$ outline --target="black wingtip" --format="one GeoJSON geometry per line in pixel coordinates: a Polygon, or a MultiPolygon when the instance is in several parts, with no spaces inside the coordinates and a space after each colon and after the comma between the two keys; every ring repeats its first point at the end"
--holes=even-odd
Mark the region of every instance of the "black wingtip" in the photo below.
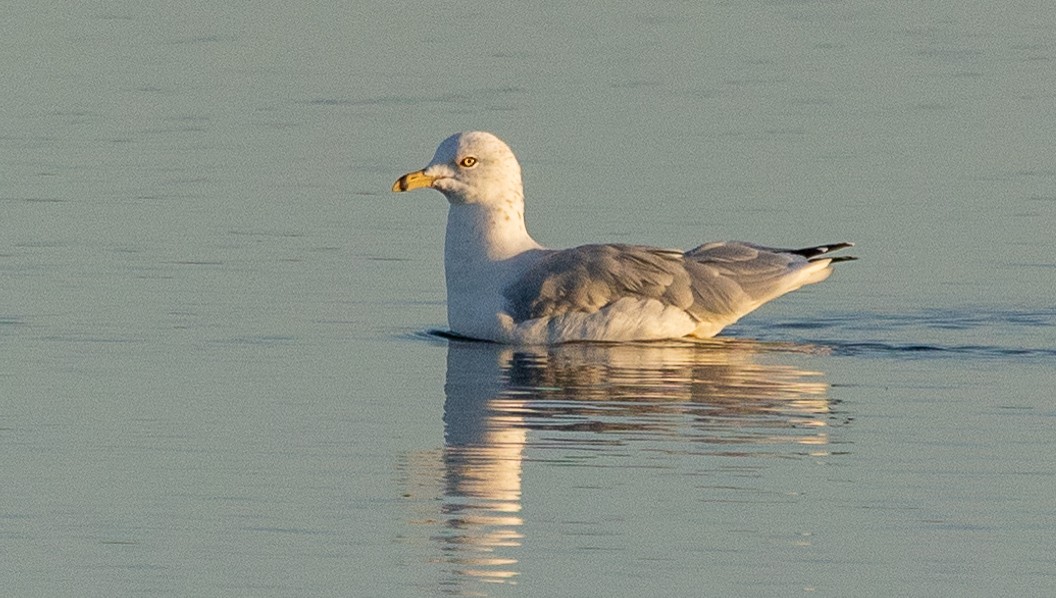
{"type": "Polygon", "coordinates": [[[848,242],[836,243],[823,245],[788,251],[790,253],[804,257],[809,260],[818,259],[831,259],[834,261],[848,261],[848,259],[856,259],[843,257],[839,258],[829,258],[827,254],[831,253],[854,246],[854,243],[848,242]]]}

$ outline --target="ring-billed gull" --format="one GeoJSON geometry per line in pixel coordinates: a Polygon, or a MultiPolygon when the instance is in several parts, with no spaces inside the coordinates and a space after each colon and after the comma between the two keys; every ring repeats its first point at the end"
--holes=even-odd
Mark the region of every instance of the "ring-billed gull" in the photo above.
{"type": "Polygon", "coordinates": [[[442,192],[449,201],[445,251],[448,321],[454,335],[513,344],[548,344],[575,341],[630,341],[712,336],[766,302],[808,284],[820,282],[830,275],[832,263],[855,258],[827,256],[830,252],[853,246],[847,242],[793,250],[778,249],[742,242],[711,242],[688,251],[622,244],[591,244],[563,250],[545,249],[527,233],[524,218],[524,197],[520,165],[508,145],[487,132],[462,132],[443,140],[425,169],[405,174],[391,188],[397,193],[427,186],[442,192]]]}

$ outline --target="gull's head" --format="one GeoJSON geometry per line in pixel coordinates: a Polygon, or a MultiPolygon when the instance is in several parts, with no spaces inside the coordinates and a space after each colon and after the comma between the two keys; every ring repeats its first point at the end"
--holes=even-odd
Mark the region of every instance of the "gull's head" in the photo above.
{"type": "Polygon", "coordinates": [[[523,202],[523,190],[519,163],[510,148],[495,135],[485,132],[474,131],[460,133],[450,136],[439,145],[432,160],[424,169],[406,174],[396,181],[392,188],[394,192],[408,191],[417,188],[430,187],[443,193],[452,204],[480,204],[507,205],[512,201],[523,202]]]}

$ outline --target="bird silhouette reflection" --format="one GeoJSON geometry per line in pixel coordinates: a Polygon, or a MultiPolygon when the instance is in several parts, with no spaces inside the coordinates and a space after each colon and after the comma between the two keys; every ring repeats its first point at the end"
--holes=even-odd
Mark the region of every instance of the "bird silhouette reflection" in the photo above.
{"type": "Polygon", "coordinates": [[[448,345],[444,416],[445,444],[440,457],[440,512],[430,517],[439,528],[433,537],[440,551],[439,561],[450,574],[443,585],[449,594],[480,595],[479,582],[517,583],[519,546],[526,541],[522,508],[522,472],[527,453],[538,451],[539,459],[561,459],[561,452],[583,446],[622,446],[666,444],[668,450],[712,456],[817,456],[827,452],[832,406],[822,374],[788,365],[789,352],[811,352],[811,347],[766,344],[736,340],[626,344],[578,344],[533,348],[516,348],[485,343],[451,340],[448,345]]]}

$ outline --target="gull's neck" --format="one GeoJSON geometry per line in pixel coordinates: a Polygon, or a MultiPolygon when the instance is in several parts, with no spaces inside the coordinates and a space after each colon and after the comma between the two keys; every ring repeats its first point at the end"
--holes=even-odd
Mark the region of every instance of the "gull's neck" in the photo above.
{"type": "Polygon", "coordinates": [[[448,215],[445,244],[445,262],[450,270],[453,266],[479,267],[489,263],[507,260],[529,250],[542,247],[527,233],[524,218],[523,201],[510,200],[499,205],[483,204],[451,204],[448,215]]]}
{"type": "Polygon", "coordinates": [[[514,192],[488,202],[470,202],[452,201],[448,213],[445,244],[445,270],[448,319],[451,330],[468,337],[494,340],[500,338],[501,320],[498,316],[506,312],[503,290],[531,264],[540,247],[527,232],[525,224],[523,195],[514,192]]]}
{"type": "Polygon", "coordinates": [[[451,204],[448,216],[445,245],[445,270],[448,319],[451,329],[459,334],[475,338],[496,339],[499,323],[496,316],[506,311],[503,289],[532,262],[532,255],[541,247],[528,235],[523,218],[523,202],[504,203],[499,206],[476,204],[451,204]]]}

